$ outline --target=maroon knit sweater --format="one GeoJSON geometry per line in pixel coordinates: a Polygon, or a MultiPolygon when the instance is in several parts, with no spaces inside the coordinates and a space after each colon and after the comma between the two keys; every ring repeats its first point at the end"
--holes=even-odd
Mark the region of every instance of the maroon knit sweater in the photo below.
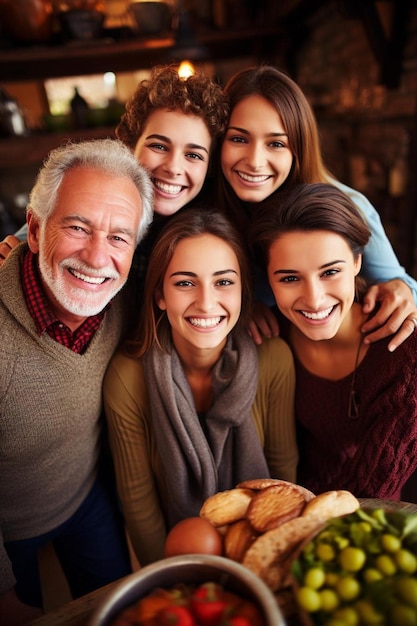
{"type": "Polygon", "coordinates": [[[297,481],[316,493],[337,489],[347,489],[359,497],[399,499],[401,488],[417,467],[417,330],[392,354],[387,349],[388,340],[383,340],[371,345],[356,373],[355,389],[359,404],[359,417],[355,420],[348,418],[349,391],[353,373],[339,381],[330,381],[311,374],[296,360],[297,388],[296,393],[296,412],[300,459],[297,481]]]}

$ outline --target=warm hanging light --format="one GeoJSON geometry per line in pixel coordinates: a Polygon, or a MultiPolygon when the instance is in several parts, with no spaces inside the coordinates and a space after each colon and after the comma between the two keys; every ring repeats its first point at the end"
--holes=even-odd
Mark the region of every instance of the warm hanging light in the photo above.
{"type": "Polygon", "coordinates": [[[195,68],[193,64],[189,61],[187,60],[183,60],[180,64],[178,68],[178,75],[184,80],[195,74],[195,68]]]}

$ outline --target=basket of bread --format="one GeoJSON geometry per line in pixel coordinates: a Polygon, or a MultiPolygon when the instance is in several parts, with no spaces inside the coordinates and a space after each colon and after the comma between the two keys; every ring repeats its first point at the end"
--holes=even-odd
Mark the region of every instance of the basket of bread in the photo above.
{"type": "MultiPolygon", "coordinates": [[[[216,549],[224,556],[240,563],[257,575],[274,593],[288,624],[314,626],[358,626],[362,625],[417,626],[417,516],[398,511],[387,511],[383,509],[367,510],[361,509],[359,500],[349,491],[337,490],[316,495],[299,485],[278,479],[256,479],[246,481],[229,490],[216,493],[205,501],[195,522],[208,523],[218,534],[222,541],[216,543],[216,549]]],[[[168,536],[166,546],[172,551],[179,529],[174,527],[168,536]]],[[[192,536],[187,527],[187,541],[192,536]]],[[[186,519],[178,527],[191,521],[186,519]]],[[[186,551],[183,545],[179,551],[186,551]]]]}

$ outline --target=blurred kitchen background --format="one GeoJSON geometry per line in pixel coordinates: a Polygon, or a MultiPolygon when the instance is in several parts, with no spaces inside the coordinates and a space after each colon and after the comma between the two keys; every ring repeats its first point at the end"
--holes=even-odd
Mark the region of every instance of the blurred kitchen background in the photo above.
{"type": "Polygon", "coordinates": [[[412,275],[417,276],[417,0],[182,0],[149,1],[109,0],[0,0],[0,238],[24,223],[26,203],[38,169],[49,150],[68,139],[112,136],[125,102],[141,79],[147,77],[150,68],[155,64],[186,61],[203,69],[222,84],[237,70],[248,65],[264,62],[273,64],[290,74],[306,93],[317,115],[327,165],[339,179],[365,193],[377,208],[400,261],[412,275]]]}

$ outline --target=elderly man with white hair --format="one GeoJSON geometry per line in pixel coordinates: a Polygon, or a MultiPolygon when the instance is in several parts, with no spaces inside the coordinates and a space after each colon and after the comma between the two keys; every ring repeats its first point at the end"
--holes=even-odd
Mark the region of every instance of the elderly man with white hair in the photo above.
{"type": "Polygon", "coordinates": [[[31,194],[27,211],[28,241],[17,246],[0,267],[0,500],[0,620],[3,625],[22,624],[42,614],[42,597],[37,561],[37,551],[47,543],[53,543],[74,597],[82,595],[130,572],[130,563],[123,525],[114,496],[110,492],[100,469],[102,442],[102,381],[109,361],[121,338],[124,322],[123,290],[136,246],[145,234],[152,219],[152,186],[148,175],[129,150],[117,141],[109,139],[69,144],[52,151],[39,173],[31,194]]]}

